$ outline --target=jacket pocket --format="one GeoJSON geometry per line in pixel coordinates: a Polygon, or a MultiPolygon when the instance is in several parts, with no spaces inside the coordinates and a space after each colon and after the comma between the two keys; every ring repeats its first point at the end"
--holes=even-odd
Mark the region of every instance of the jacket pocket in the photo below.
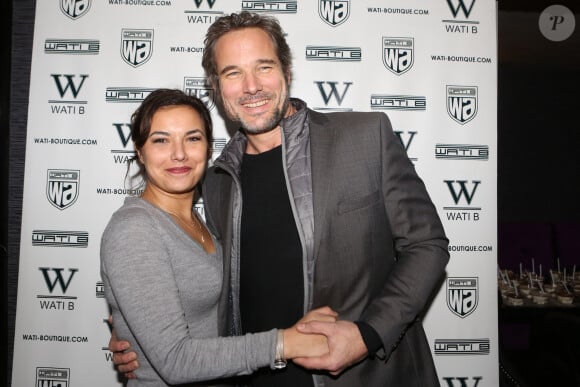
{"type": "Polygon", "coordinates": [[[378,190],[370,194],[347,199],[342,201],[338,205],[338,213],[342,214],[359,209],[367,207],[379,201],[381,196],[378,190]]]}

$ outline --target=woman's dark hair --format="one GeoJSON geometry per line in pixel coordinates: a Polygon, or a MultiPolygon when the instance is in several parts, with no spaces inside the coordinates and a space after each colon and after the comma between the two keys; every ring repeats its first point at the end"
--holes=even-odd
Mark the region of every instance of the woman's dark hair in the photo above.
{"type": "MultiPolygon", "coordinates": [[[[131,116],[131,137],[136,151],[141,150],[150,134],[152,120],[155,113],[161,108],[169,106],[189,106],[199,114],[202,119],[208,144],[208,160],[211,156],[213,140],[213,126],[210,112],[204,103],[197,97],[189,95],[178,89],[170,89],[163,88],[155,90],[146,97],[131,116]]],[[[137,174],[143,178],[143,183],[145,180],[145,172],[143,166],[139,161],[136,154],[130,161],[128,168],[127,175],[129,174],[129,168],[134,160],[140,168],[137,174]]]]}
{"type": "Polygon", "coordinates": [[[277,19],[270,16],[243,11],[218,18],[208,29],[206,35],[204,42],[205,46],[202,59],[202,65],[205,71],[209,84],[216,90],[216,96],[220,97],[219,82],[219,78],[217,72],[217,65],[215,59],[215,47],[217,40],[225,34],[229,32],[247,28],[257,28],[261,29],[269,35],[273,43],[284,74],[289,77],[292,63],[291,51],[285,38],[284,33],[277,19]]]}

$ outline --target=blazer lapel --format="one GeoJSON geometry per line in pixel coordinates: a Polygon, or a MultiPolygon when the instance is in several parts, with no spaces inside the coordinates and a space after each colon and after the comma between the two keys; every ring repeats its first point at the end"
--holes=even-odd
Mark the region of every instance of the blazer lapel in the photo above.
{"type": "Polygon", "coordinates": [[[333,178],[332,158],[330,157],[334,141],[335,130],[328,127],[328,118],[324,115],[311,110],[310,136],[311,146],[313,204],[314,226],[314,258],[318,257],[319,248],[323,235],[321,234],[323,229],[322,223],[326,221],[327,204],[328,202],[327,198],[330,193],[330,183],[333,178]]]}

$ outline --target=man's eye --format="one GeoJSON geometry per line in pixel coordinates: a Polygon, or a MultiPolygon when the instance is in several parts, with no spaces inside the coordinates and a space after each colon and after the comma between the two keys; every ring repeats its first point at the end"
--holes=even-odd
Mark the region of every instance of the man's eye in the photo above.
{"type": "Polygon", "coordinates": [[[240,76],[240,72],[234,71],[230,72],[229,71],[226,75],[227,78],[236,78],[240,76]]]}

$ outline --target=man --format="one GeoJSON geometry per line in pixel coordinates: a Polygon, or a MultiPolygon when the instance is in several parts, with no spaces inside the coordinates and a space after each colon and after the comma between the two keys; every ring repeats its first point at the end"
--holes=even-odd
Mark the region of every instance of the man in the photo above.
{"type": "MultiPolygon", "coordinates": [[[[420,321],[421,313],[442,276],[449,257],[443,227],[423,184],[393,131],[386,115],[379,113],[340,113],[322,114],[308,109],[303,101],[289,98],[291,54],[279,24],[273,18],[242,12],[220,18],[208,29],[202,65],[228,117],[241,126],[206,175],[203,191],[207,222],[223,245],[226,259],[224,283],[220,321],[227,321],[227,334],[237,334],[290,325],[311,308],[327,305],[338,312],[341,320],[334,323],[313,322],[305,325],[302,331],[325,334],[329,340],[330,354],[322,358],[296,360],[285,371],[263,370],[246,382],[254,386],[439,386],[430,350],[420,321]],[[308,371],[304,368],[324,370],[329,372],[308,371]]],[[[127,359],[117,356],[114,361],[120,365],[127,359]]],[[[114,342],[110,350],[119,349],[114,342]]]]}

